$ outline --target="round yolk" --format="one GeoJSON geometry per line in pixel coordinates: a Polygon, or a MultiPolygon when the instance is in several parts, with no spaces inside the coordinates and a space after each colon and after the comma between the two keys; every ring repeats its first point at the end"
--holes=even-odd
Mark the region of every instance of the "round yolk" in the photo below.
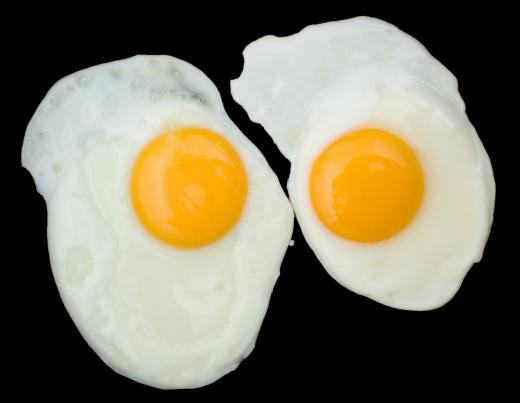
{"type": "Polygon", "coordinates": [[[220,238],[230,230],[240,217],[247,195],[247,176],[241,160],[229,142],[215,132],[200,128],[184,128],[173,132],[167,132],[155,138],[143,148],[136,161],[131,174],[130,192],[135,211],[141,222],[153,236],[172,246],[191,248],[203,246],[215,241],[220,238]]]}
{"type": "Polygon", "coordinates": [[[407,144],[391,133],[375,129],[365,129],[346,134],[327,147],[318,157],[312,167],[310,177],[310,195],[314,209],[322,223],[334,233],[346,239],[361,242],[376,242],[390,237],[402,230],[414,217],[422,201],[424,186],[423,172],[415,154],[407,144]]]}

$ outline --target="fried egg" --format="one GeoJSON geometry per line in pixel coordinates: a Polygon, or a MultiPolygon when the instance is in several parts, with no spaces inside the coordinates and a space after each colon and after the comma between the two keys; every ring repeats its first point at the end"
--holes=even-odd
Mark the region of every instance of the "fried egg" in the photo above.
{"type": "Polygon", "coordinates": [[[216,87],[202,72],[186,62],[169,56],[138,56],[89,68],[66,77],[55,84],[46,95],[28,125],[22,151],[22,164],[32,173],[38,192],[45,198],[48,214],[48,244],[52,270],[61,298],[81,334],[103,361],[120,374],[145,384],[164,389],[198,387],[213,382],[235,368],[252,351],[292,232],[293,211],[277,179],[262,155],[227,116],[216,87]]]}
{"type": "Polygon", "coordinates": [[[412,310],[427,310],[442,306],[454,296],[471,266],[480,260],[491,228],[494,207],[495,185],[490,160],[474,128],[468,119],[455,77],[416,40],[390,24],[374,18],[360,17],[306,27],[301,32],[284,38],[266,36],[248,45],[244,51],[244,68],[240,77],[231,83],[233,98],[245,108],[251,120],[261,124],[291,163],[288,191],[295,213],[307,242],[330,275],[348,289],[391,307],[412,310]]]}

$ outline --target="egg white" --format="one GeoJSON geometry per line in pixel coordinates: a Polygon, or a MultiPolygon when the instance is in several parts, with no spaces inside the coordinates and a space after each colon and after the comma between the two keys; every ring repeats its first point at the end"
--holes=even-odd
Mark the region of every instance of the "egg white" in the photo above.
{"type": "Polygon", "coordinates": [[[137,56],[128,59],[96,66],[63,78],[51,88],[28,125],[22,152],[22,163],[33,175],[38,190],[45,199],[48,211],[48,242],[52,271],[65,306],[86,341],[107,364],[118,372],[137,381],[160,388],[183,388],[198,387],[212,382],[234,369],[252,350],[260,327],[292,233],[293,215],[291,207],[276,177],[261,154],[226,115],[216,87],[202,72],[188,63],[169,56],[137,56]],[[186,126],[204,127],[219,133],[230,142],[240,156],[248,176],[248,193],[243,212],[238,222],[223,238],[206,247],[191,249],[174,248],[158,241],[145,230],[134,213],[129,194],[130,173],[136,157],[145,144],[168,128],[173,129],[186,126]]]}
{"type": "Polygon", "coordinates": [[[305,238],[327,271],[340,283],[355,292],[392,307],[414,310],[425,310],[439,307],[452,298],[472,264],[480,260],[491,226],[494,206],[495,186],[490,161],[476,132],[466,116],[464,104],[457,89],[457,79],[418,42],[388,23],[368,17],[357,18],[311,26],[294,35],[283,38],[268,36],[251,43],[244,51],[244,69],[240,77],[231,83],[233,98],[244,107],[252,120],[262,124],[292,165],[288,185],[289,194],[305,238]],[[335,235],[322,224],[313,209],[309,191],[309,177],[312,165],[320,153],[330,144],[343,135],[363,128],[376,128],[388,131],[400,137],[414,150],[425,174],[425,192],[423,202],[415,218],[404,230],[384,241],[372,243],[360,243],[347,240],[335,235]]]}

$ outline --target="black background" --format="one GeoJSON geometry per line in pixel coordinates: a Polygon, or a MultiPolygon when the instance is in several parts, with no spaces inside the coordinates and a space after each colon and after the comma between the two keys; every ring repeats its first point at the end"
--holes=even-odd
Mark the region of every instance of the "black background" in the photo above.
{"type": "Polygon", "coordinates": [[[17,28],[5,36],[4,62],[13,74],[4,78],[16,107],[5,110],[4,118],[13,123],[9,157],[14,157],[12,183],[14,205],[15,236],[11,250],[17,255],[10,271],[16,278],[6,286],[12,293],[10,309],[15,317],[6,325],[14,340],[11,349],[17,352],[12,379],[24,382],[18,390],[66,396],[72,391],[81,395],[103,391],[119,397],[209,397],[254,396],[263,391],[338,391],[347,399],[355,389],[370,397],[379,392],[391,397],[410,395],[417,385],[422,389],[418,399],[453,386],[469,391],[491,386],[491,379],[499,374],[497,393],[509,384],[506,365],[515,363],[509,335],[518,316],[513,315],[511,295],[504,291],[516,264],[504,261],[501,250],[505,225],[500,205],[501,177],[507,171],[503,148],[504,99],[500,94],[507,78],[508,54],[514,52],[505,20],[512,11],[502,7],[456,10],[447,5],[418,4],[413,9],[387,4],[385,8],[351,4],[333,8],[319,2],[308,7],[294,4],[282,11],[282,4],[250,3],[235,6],[195,4],[191,10],[173,3],[165,7],[158,3],[122,4],[119,8],[83,3],[54,10],[32,9],[28,13],[5,14],[4,19],[13,19],[17,28]],[[131,381],[110,370],[83,341],[61,302],[51,274],[46,243],[46,209],[29,173],[20,167],[19,156],[26,125],[48,89],[62,77],[83,68],[139,54],[170,54],[196,65],[216,83],[229,116],[262,151],[285,189],[290,167],[262,128],[248,120],[246,113],[230,97],[229,81],[239,76],[243,62],[241,52],[248,43],[266,34],[289,35],[309,24],[358,16],[368,15],[385,19],[416,38],[457,77],[468,114],[491,157],[498,189],[494,226],[482,261],[469,272],[458,294],[445,307],[427,312],[409,312],[388,308],[344,289],[325,272],[306,243],[296,222],[293,238],[296,244],[288,250],[254,352],[233,372],[207,387],[189,391],[160,391],[131,381]]]}

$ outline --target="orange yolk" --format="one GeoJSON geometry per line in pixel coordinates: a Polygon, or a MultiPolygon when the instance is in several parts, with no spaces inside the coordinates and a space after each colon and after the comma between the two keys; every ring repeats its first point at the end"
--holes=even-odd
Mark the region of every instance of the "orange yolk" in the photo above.
{"type": "Polygon", "coordinates": [[[318,157],[312,166],[309,183],[311,200],[315,211],[323,224],[334,233],[348,240],[367,243],[384,240],[394,235],[404,228],[414,217],[422,201],[424,188],[424,181],[422,169],[412,149],[404,142],[393,134],[378,129],[363,129],[343,136],[326,148],[318,157]]]}
{"type": "Polygon", "coordinates": [[[207,129],[191,127],[164,133],[155,138],[143,148],[136,160],[131,174],[130,191],[134,209],[140,221],[154,237],[172,246],[190,248],[200,247],[216,241],[229,231],[240,217],[247,195],[247,176],[241,160],[231,144],[218,134],[207,129]]]}

